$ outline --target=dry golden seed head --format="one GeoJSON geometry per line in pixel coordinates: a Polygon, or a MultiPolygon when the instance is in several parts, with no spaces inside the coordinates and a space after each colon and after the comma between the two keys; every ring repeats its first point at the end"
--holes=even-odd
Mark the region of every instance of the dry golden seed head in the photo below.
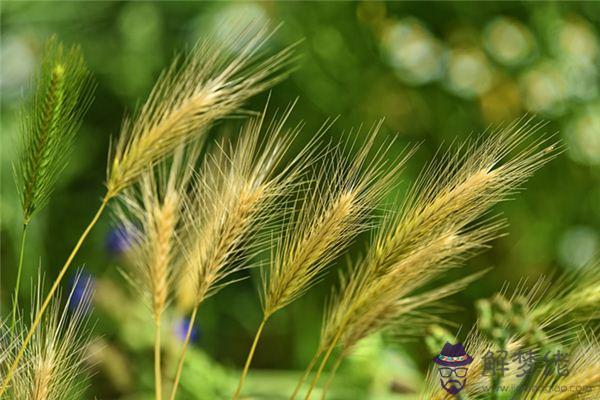
{"type": "Polygon", "coordinates": [[[290,191],[302,165],[300,155],[280,171],[276,170],[298,129],[284,132],[284,125],[290,113],[291,107],[278,118],[265,125],[265,113],[248,121],[242,129],[240,137],[234,147],[225,142],[210,152],[195,182],[193,193],[195,198],[187,202],[187,211],[184,218],[188,227],[184,270],[179,287],[179,304],[183,309],[196,306],[227,283],[226,277],[246,266],[245,262],[262,239],[259,229],[280,212],[274,200],[290,191]],[[260,140],[264,129],[267,136],[266,140],[260,140]]]}
{"type": "Polygon", "coordinates": [[[33,374],[34,376],[33,381],[34,379],[30,400],[49,400],[49,390],[52,383],[52,378],[53,374],[52,369],[52,360],[39,359],[35,364],[33,374]]]}
{"type": "Polygon", "coordinates": [[[219,280],[226,276],[229,271],[223,271],[227,266],[228,259],[237,246],[252,227],[251,223],[262,198],[263,190],[260,186],[253,190],[243,190],[240,194],[237,202],[231,205],[231,212],[221,215],[215,215],[213,234],[209,241],[201,240],[196,241],[198,255],[203,253],[205,257],[200,257],[194,261],[198,263],[200,268],[196,276],[196,305],[200,304],[219,280]],[[203,244],[209,245],[204,248],[203,244]]]}
{"type": "Polygon", "coordinates": [[[555,281],[542,277],[531,285],[523,283],[517,286],[510,296],[510,301],[528,310],[529,320],[535,321],[536,327],[550,334],[553,341],[576,334],[575,329],[567,329],[567,326],[577,326],[572,324],[564,325],[564,321],[591,321],[600,317],[597,311],[597,305],[600,300],[600,277],[599,260],[596,258],[578,271],[564,274],[558,277],[555,281]]]}
{"type": "Polygon", "coordinates": [[[288,253],[284,255],[284,259],[277,261],[281,263],[276,274],[272,274],[269,280],[269,290],[265,297],[265,314],[269,315],[288,304],[304,292],[318,274],[326,265],[323,261],[329,260],[332,255],[340,251],[336,247],[345,245],[343,236],[359,226],[353,226],[353,204],[356,197],[349,193],[342,193],[338,199],[331,206],[324,209],[321,215],[317,214],[312,222],[301,236],[289,238],[293,243],[288,253]]]}
{"type": "Polygon", "coordinates": [[[171,152],[182,143],[204,135],[213,122],[235,111],[251,96],[267,88],[281,79],[291,58],[291,48],[287,48],[271,57],[262,57],[262,49],[269,36],[266,28],[258,28],[255,23],[251,23],[232,38],[232,43],[213,45],[210,40],[200,43],[180,65],[178,58],[163,74],[156,84],[146,103],[133,119],[125,121],[109,165],[107,181],[108,197],[114,196],[131,184],[145,171],[171,152]],[[229,48],[232,44],[241,50],[232,55],[229,48]]]}
{"type": "Polygon", "coordinates": [[[152,281],[153,303],[153,309],[155,321],[159,319],[167,303],[168,287],[170,276],[171,263],[173,258],[173,249],[175,242],[176,225],[178,220],[179,204],[179,195],[170,192],[161,208],[157,209],[156,224],[155,252],[149,266],[152,281]]]}
{"type": "Polygon", "coordinates": [[[367,162],[370,149],[380,124],[373,129],[367,142],[359,151],[357,156],[351,162],[345,162],[339,153],[334,152],[334,157],[326,168],[321,168],[315,179],[315,188],[308,189],[301,209],[288,230],[283,233],[276,253],[273,257],[267,274],[263,275],[262,294],[263,312],[266,318],[296,299],[312,286],[327,266],[357,234],[368,228],[367,219],[370,213],[388,189],[393,178],[406,159],[400,160],[387,173],[383,173],[385,150],[373,157],[371,162],[367,162]],[[329,176],[326,172],[332,172],[329,176]]]}
{"type": "Polygon", "coordinates": [[[181,255],[179,232],[184,208],[182,203],[196,162],[200,151],[201,142],[193,142],[176,149],[174,155],[143,175],[138,183],[120,195],[121,207],[117,212],[117,219],[134,238],[133,263],[136,270],[130,280],[148,301],[153,318],[158,322],[169,300],[171,282],[175,272],[175,265],[181,255]]]}

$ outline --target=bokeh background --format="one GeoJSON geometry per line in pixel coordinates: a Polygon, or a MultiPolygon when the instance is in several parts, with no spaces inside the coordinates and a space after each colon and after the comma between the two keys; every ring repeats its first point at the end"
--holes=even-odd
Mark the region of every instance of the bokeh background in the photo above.
{"type": "MultiPolygon", "coordinates": [[[[290,122],[306,122],[299,141],[307,142],[328,117],[340,117],[328,135],[336,138],[364,134],[372,124],[384,116],[384,134],[398,137],[392,152],[399,153],[407,144],[422,144],[403,174],[402,181],[409,184],[438,148],[500,123],[511,121],[528,112],[549,122],[539,135],[557,134],[567,150],[526,184],[526,191],[496,208],[511,222],[505,236],[493,242],[494,247],[466,263],[469,272],[492,266],[494,270],[451,301],[462,308],[443,317],[467,328],[473,321],[473,302],[500,289],[503,283],[581,267],[600,249],[600,35],[600,4],[591,2],[488,2],[476,5],[468,2],[99,2],[1,2],[1,213],[1,311],[6,314],[15,277],[21,214],[10,166],[16,155],[19,121],[18,109],[36,69],[45,40],[54,33],[66,44],[80,44],[97,83],[96,98],[79,134],[72,160],[47,208],[31,224],[22,297],[26,303],[39,267],[48,278],[53,278],[102,196],[109,137],[117,134],[123,117],[145,98],[161,70],[176,53],[192,46],[203,34],[219,35],[222,20],[231,16],[259,20],[274,27],[283,23],[268,45],[275,49],[297,42],[300,57],[291,76],[271,91],[270,110],[281,108],[299,98],[290,122]]],[[[91,355],[95,365],[86,398],[111,399],[137,399],[152,398],[152,332],[144,307],[119,274],[118,267],[126,267],[125,246],[107,213],[77,256],[77,263],[96,289],[92,318],[97,339],[91,355]]],[[[217,399],[234,384],[261,315],[253,277],[221,291],[201,308],[193,349],[183,379],[182,399],[217,399]]],[[[247,389],[261,398],[286,398],[313,353],[317,342],[324,300],[335,280],[331,273],[311,292],[274,318],[259,348],[247,389]]],[[[342,368],[331,395],[341,399],[380,399],[409,397],[417,387],[429,359],[421,337],[407,343],[375,337],[364,343],[342,368]]],[[[171,366],[187,321],[175,312],[169,316],[166,364],[171,366]]],[[[247,107],[253,110],[263,109],[268,94],[253,99],[247,107]]],[[[237,121],[226,121],[215,127],[214,134],[236,127],[237,121]]],[[[350,251],[351,257],[364,249],[365,240],[359,240],[350,251]]]]}

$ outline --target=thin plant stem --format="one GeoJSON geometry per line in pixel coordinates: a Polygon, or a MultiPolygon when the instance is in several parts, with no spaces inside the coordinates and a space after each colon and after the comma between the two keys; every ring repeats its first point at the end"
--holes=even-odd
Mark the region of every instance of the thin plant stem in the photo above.
{"type": "Polygon", "coordinates": [[[18,365],[33,335],[41,321],[44,314],[67,271],[69,267],[80,248],[92,229],[99,219],[111,198],[107,193],[103,199],[101,204],[96,213],[89,224],[83,232],[59,273],[36,315],[28,332],[23,341],[19,350],[8,371],[0,389],[0,399],[6,391],[15,374],[18,365]]]}
{"type": "Polygon", "coordinates": [[[497,400],[498,398],[498,393],[500,386],[501,381],[501,377],[500,374],[496,373],[492,376],[490,399],[491,400],[497,400]]]}
{"type": "Polygon", "coordinates": [[[195,307],[191,315],[189,324],[183,346],[182,351],[179,358],[178,363],[177,369],[173,385],[170,396],[170,400],[175,400],[177,391],[183,368],[185,357],[190,340],[198,309],[198,307],[195,307]]]}
{"type": "Polygon", "coordinates": [[[290,400],[294,400],[303,384],[310,373],[314,367],[318,359],[322,353],[322,350],[319,349],[315,354],[310,362],[307,367],[303,375],[296,386],[290,398],[290,400]]]}
{"type": "Polygon", "coordinates": [[[316,374],[312,381],[307,393],[304,400],[309,400],[311,396],[312,392],[322,373],[324,368],[341,336],[343,329],[340,329],[332,341],[325,354],[320,364],[316,374]]]}
{"type": "Polygon", "coordinates": [[[241,376],[235,393],[232,400],[237,400],[239,396],[245,380],[251,364],[257,345],[263,330],[268,319],[268,317],[264,317],[259,326],[256,333],[251,347],[247,357],[243,371],[241,376]]]}
{"type": "Polygon", "coordinates": [[[18,306],[18,297],[20,289],[20,283],[22,272],[24,253],[25,244],[28,225],[26,221],[23,226],[20,245],[20,249],[19,262],[17,271],[17,275],[14,294],[13,297],[13,301],[12,318],[11,327],[10,331],[13,332],[16,321],[16,318],[18,306]]]}
{"type": "Polygon", "coordinates": [[[321,396],[321,400],[325,400],[326,398],[327,393],[338,369],[346,355],[346,351],[342,351],[344,352],[340,353],[335,362],[331,370],[328,378],[323,388],[322,394],[321,396]]]}
{"type": "Polygon", "coordinates": [[[161,357],[161,323],[160,318],[156,321],[155,330],[154,356],[154,360],[155,384],[156,400],[162,400],[162,380],[161,357]]]}
{"type": "Polygon", "coordinates": [[[540,361],[535,362],[531,369],[529,370],[518,385],[514,392],[513,392],[509,400],[516,400],[520,399],[523,394],[528,387],[535,376],[537,370],[540,365],[540,361]]]}

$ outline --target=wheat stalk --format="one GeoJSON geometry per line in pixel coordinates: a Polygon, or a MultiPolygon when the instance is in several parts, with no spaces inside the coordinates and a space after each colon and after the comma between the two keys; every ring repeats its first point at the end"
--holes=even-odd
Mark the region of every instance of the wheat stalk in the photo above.
{"type": "Polygon", "coordinates": [[[154,357],[155,371],[155,390],[157,399],[162,399],[161,338],[161,317],[167,305],[171,285],[175,272],[175,265],[181,255],[178,237],[179,226],[183,210],[183,201],[200,149],[201,142],[195,141],[185,146],[180,146],[170,161],[161,164],[157,172],[151,170],[143,174],[138,184],[123,192],[121,198],[123,205],[117,212],[117,217],[120,223],[132,237],[135,246],[133,257],[137,272],[131,279],[144,297],[149,299],[150,308],[155,324],[155,353],[154,357]]]}
{"type": "Polygon", "coordinates": [[[111,199],[137,180],[140,175],[172,152],[181,144],[202,136],[213,122],[238,109],[246,99],[280,81],[292,56],[292,48],[287,48],[270,57],[262,58],[261,51],[268,37],[267,28],[259,28],[256,23],[251,23],[239,33],[230,35],[224,45],[214,45],[208,40],[197,45],[180,67],[176,61],[159,79],[147,101],[135,117],[124,122],[122,131],[110,158],[107,174],[107,191],[96,213],[80,237],[60,271],[23,342],[22,346],[0,387],[0,396],[5,392],[34,331],[74,258],[87,236],[102,214],[111,199]],[[227,47],[233,44],[240,51],[232,56],[227,47]]]}
{"type": "Polygon", "coordinates": [[[269,37],[268,28],[249,23],[227,38],[225,47],[210,37],[198,43],[185,59],[176,58],[172,65],[162,74],[145,104],[133,118],[125,120],[108,169],[107,185],[108,197],[119,192],[136,180],[142,172],[175,149],[181,143],[204,134],[213,122],[237,110],[250,97],[264,90],[281,80],[291,59],[292,51],[289,47],[270,57],[262,57],[262,50],[269,37]],[[231,52],[231,48],[241,49],[236,53],[231,52]]]}
{"type": "MultiPolygon", "coordinates": [[[[401,209],[388,217],[366,256],[354,269],[354,274],[342,281],[341,291],[330,304],[327,312],[318,353],[325,352],[324,357],[306,397],[310,397],[311,392],[333,349],[341,342],[344,349],[348,348],[367,335],[390,325],[412,308],[406,302],[409,295],[437,277],[445,271],[482,247],[497,235],[497,231],[503,224],[495,220],[479,220],[495,204],[508,196],[537,169],[552,157],[554,146],[544,146],[545,140],[536,140],[511,158],[510,153],[534,134],[542,125],[518,121],[490,135],[489,139],[461,146],[456,151],[448,153],[427,167],[418,180],[401,209]],[[466,153],[458,152],[465,147],[466,153]]],[[[432,290],[426,301],[415,305],[422,306],[439,299],[432,290]]]]}
{"type": "Polygon", "coordinates": [[[46,43],[40,70],[35,78],[33,94],[28,103],[23,105],[21,111],[21,138],[20,161],[14,166],[15,178],[23,212],[23,226],[14,296],[11,327],[15,326],[27,228],[33,216],[47,204],[61,172],[68,162],[73,145],[74,138],[81,124],[83,117],[91,102],[93,89],[90,78],[90,74],[85,65],[80,47],[66,48],[53,37],[46,43]]]}
{"type": "Polygon", "coordinates": [[[268,271],[262,275],[262,285],[261,298],[263,317],[256,333],[233,399],[238,398],[242,388],[261,334],[269,318],[276,312],[288,305],[306,292],[315,282],[325,269],[357,234],[368,228],[368,216],[389,188],[391,180],[402,166],[407,158],[399,159],[384,172],[386,149],[375,154],[369,163],[370,150],[382,123],[378,123],[371,132],[368,140],[353,160],[349,162],[344,159],[339,148],[330,159],[330,163],[321,169],[314,179],[315,187],[309,189],[300,210],[295,218],[284,231],[270,263],[268,271]]]}
{"type": "Polygon", "coordinates": [[[194,291],[192,315],[181,355],[171,396],[174,400],[188,343],[198,309],[203,301],[231,282],[227,277],[245,267],[247,259],[263,243],[257,227],[266,226],[280,210],[275,200],[288,193],[301,170],[300,160],[304,160],[310,148],[303,149],[284,169],[276,170],[300,127],[286,130],[285,125],[291,111],[291,107],[279,117],[266,124],[266,110],[259,117],[251,119],[242,129],[238,143],[233,147],[222,144],[208,157],[195,179],[192,199],[188,203],[188,209],[184,217],[188,228],[185,236],[189,238],[185,246],[185,260],[182,281],[192,281],[194,291]],[[261,134],[265,134],[267,138],[261,144],[261,134]]]}

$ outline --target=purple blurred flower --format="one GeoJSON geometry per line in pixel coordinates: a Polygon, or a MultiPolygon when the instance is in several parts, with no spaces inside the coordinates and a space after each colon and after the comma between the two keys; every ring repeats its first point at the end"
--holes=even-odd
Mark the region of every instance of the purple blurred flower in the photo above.
{"type": "Polygon", "coordinates": [[[95,284],[95,278],[89,273],[80,269],[77,273],[70,278],[68,283],[69,291],[68,293],[69,297],[68,306],[71,311],[79,310],[80,312],[87,313],[90,311],[93,292],[95,284]]]}
{"type": "Polygon", "coordinates": [[[113,255],[120,255],[127,251],[131,246],[133,242],[133,236],[127,227],[120,225],[110,230],[106,238],[106,248],[109,253],[113,255]]]}
{"type": "MultiPolygon", "coordinates": [[[[190,326],[190,319],[186,317],[182,317],[184,318],[180,318],[175,322],[174,331],[176,337],[183,342],[185,340],[187,332],[190,326]]],[[[194,325],[191,330],[190,338],[190,342],[194,342],[198,340],[200,335],[200,331],[196,325],[194,325]]]]}

